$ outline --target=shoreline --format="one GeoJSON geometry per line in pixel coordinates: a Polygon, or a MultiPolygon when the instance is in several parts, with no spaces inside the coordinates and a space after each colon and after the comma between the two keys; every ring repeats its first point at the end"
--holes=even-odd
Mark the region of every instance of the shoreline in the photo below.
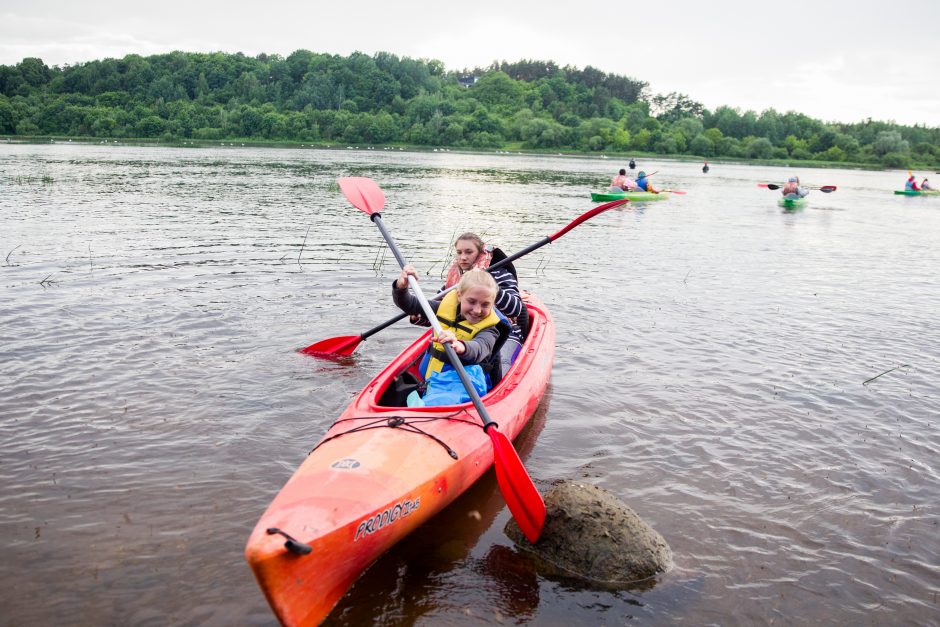
{"type": "MultiPolygon", "coordinates": [[[[709,164],[723,164],[824,169],[829,168],[856,170],[885,171],[898,170],[875,164],[856,162],[834,162],[792,159],[758,159],[731,157],[710,158],[688,155],[665,155],[643,152],[622,153],[618,152],[582,152],[530,149],[510,147],[483,149],[444,147],[432,147],[404,144],[392,144],[368,146],[345,146],[340,144],[308,142],[243,140],[171,140],[155,138],[132,138],[106,139],[91,137],[72,137],[56,135],[42,136],[22,136],[0,135],[0,143],[35,145],[64,143],[111,146],[146,146],[188,148],[208,148],[215,147],[238,148],[263,148],[413,152],[438,152],[468,154],[557,157],[575,158],[618,159],[628,160],[639,156],[645,159],[689,163],[701,163],[707,160],[709,164]]],[[[933,170],[934,166],[918,164],[901,170],[933,170]]]]}

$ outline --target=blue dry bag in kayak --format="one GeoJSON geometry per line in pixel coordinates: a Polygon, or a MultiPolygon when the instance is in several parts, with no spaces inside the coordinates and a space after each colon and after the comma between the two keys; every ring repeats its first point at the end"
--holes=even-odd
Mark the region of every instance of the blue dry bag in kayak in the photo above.
{"type": "MultiPolygon", "coordinates": [[[[418,396],[416,392],[412,392],[407,399],[408,406],[429,406],[452,405],[468,402],[470,398],[459,377],[457,371],[449,367],[439,372],[433,373],[429,379],[426,392],[423,398],[418,396]]],[[[481,366],[477,365],[464,366],[464,368],[478,394],[482,397],[487,391],[486,377],[481,366]]]]}

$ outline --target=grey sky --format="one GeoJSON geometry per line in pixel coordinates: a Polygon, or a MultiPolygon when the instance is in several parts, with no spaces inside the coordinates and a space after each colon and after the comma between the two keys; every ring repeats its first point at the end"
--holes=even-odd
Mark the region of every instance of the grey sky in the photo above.
{"type": "Polygon", "coordinates": [[[713,1],[667,0],[658,3],[572,2],[557,8],[546,2],[481,0],[459,3],[423,0],[322,2],[165,0],[161,2],[0,0],[0,64],[14,64],[26,57],[40,57],[49,65],[64,65],[134,53],[146,55],[176,50],[287,54],[299,48],[335,54],[390,52],[404,57],[440,59],[449,70],[488,65],[495,60],[538,59],[625,75],[649,82],[653,93],[681,92],[713,109],[723,104],[759,112],[768,108],[798,111],[826,121],[854,122],[869,118],[940,127],[940,0],[909,0],[899,5],[868,0],[772,3],[738,0],[713,1]]]}

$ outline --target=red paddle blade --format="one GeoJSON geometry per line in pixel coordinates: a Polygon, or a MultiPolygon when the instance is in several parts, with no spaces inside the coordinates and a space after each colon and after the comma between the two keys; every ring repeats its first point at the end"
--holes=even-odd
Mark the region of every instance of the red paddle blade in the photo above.
{"type": "Polygon", "coordinates": [[[361,336],[341,336],[320,341],[300,350],[301,353],[313,356],[322,356],[326,357],[339,356],[347,356],[351,355],[361,342],[361,336]]]}
{"type": "Polygon", "coordinates": [[[758,183],[757,185],[758,187],[767,188],[771,185],[770,184],[764,183],[758,183]]]}
{"type": "Polygon", "coordinates": [[[344,177],[337,180],[341,190],[348,200],[357,208],[369,215],[381,212],[385,202],[384,193],[374,181],[365,177],[344,177]]]}
{"type": "Polygon", "coordinates": [[[668,189],[670,190],[662,190],[662,191],[674,194],[683,195],[687,194],[687,192],[686,191],[678,190],[674,190],[668,189]]]}
{"type": "Polygon", "coordinates": [[[521,530],[528,540],[534,544],[540,536],[546,516],[546,508],[543,500],[523,465],[515,449],[505,435],[498,431],[495,425],[485,430],[491,437],[494,449],[494,463],[497,479],[502,495],[521,530]]]}
{"type": "Polygon", "coordinates": [[[829,185],[831,186],[824,186],[820,187],[820,191],[824,192],[825,193],[830,193],[836,191],[837,187],[838,186],[833,186],[829,185]]]}

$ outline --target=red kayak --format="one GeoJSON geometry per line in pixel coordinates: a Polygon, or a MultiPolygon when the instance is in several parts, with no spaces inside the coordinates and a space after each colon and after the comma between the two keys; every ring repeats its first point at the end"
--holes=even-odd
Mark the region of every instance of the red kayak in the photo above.
{"type": "MultiPolygon", "coordinates": [[[[483,475],[494,463],[493,445],[473,404],[432,407],[405,407],[405,399],[417,380],[417,364],[428,344],[429,330],[400,354],[358,394],[278,494],[258,522],[247,543],[246,557],[260,586],[277,617],[285,625],[319,625],[364,570],[393,545],[451,503],[483,475]]],[[[482,398],[486,410],[510,440],[518,435],[538,407],[550,378],[555,346],[554,321],[542,302],[533,295],[524,295],[530,318],[529,331],[519,356],[500,382],[482,398]]]]}

